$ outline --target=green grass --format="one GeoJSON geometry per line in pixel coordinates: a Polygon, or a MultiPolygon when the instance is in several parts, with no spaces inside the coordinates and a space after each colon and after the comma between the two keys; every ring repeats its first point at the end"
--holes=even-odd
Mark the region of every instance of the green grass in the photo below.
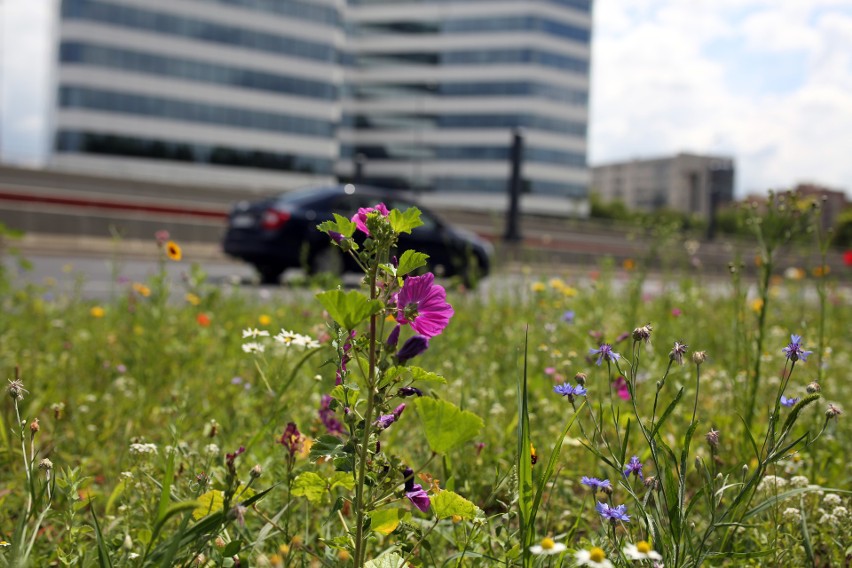
{"type": "MultiPolygon", "coordinates": [[[[57,286],[7,286],[0,315],[0,361],[10,381],[17,366],[27,392],[17,408],[27,425],[17,428],[14,402],[8,395],[0,408],[0,566],[22,556],[20,537],[37,527],[29,565],[139,566],[146,554],[159,565],[190,565],[202,553],[210,565],[233,565],[227,558],[238,553],[250,566],[345,566],[347,530],[353,530],[350,492],[343,485],[325,492],[314,502],[290,493],[290,482],[302,472],[317,472],[322,478],[332,478],[332,463],[313,464],[301,454],[290,464],[286,448],[277,441],[289,421],[311,439],[326,434],[318,415],[322,397],[335,383],[334,349],[328,343],[330,328],[318,301],[264,300],[253,290],[220,289],[194,279],[198,305],[181,300],[180,284],[154,278],[146,298],[128,284],[113,301],[100,303],[102,318],[92,315],[93,302],[57,293],[57,286]],[[271,347],[261,355],[243,353],[242,329],[259,327],[275,334],[283,328],[316,338],[324,345],[316,350],[271,347]],[[203,517],[211,488],[229,492],[235,502],[269,491],[240,513],[244,522],[225,515],[203,517]],[[32,443],[33,482],[28,486],[21,449],[30,452],[30,421],[40,419],[32,443]],[[235,473],[231,477],[224,456],[244,446],[246,452],[234,460],[235,473]],[[156,444],[150,455],[131,453],[131,444],[156,444]],[[48,457],[53,466],[49,483],[38,463],[48,457]],[[263,473],[256,479],[248,473],[257,464],[263,473]]],[[[614,562],[620,557],[613,543],[651,539],[637,517],[617,529],[602,524],[581,475],[612,479],[613,503],[626,503],[633,515],[630,492],[644,499],[647,489],[633,477],[622,486],[623,477],[584,444],[606,454],[592,422],[599,421],[603,437],[618,447],[616,454],[640,456],[646,477],[672,473],[658,470],[632,417],[632,404],[614,395],[615,368],[598,367],[587,357],[603,341],[631,360],[633,339],[615,342],[623,334],[649,322],[654,326],[650,346],[643,347],[635,384],[636,406],[647,419],[676,340],[706,352],[679,529],[697,534],[706,528],[714,498],[703,489],[706,473],[692,465],[696,457],[732,485],[744,480],[744,467],[754,472],[758,461],[744,424],[760,316],[735,285],[702,286],[701,279],[677,278],[667,282],[666,293],[648,298],[634,292],[643,271],[526,275],[515,289],[496,294],[449,292],[456,316],[416,364],[447,379],[434,393],[483,418],[486,426],[474,440],[435,458],[427,445],[416,411],[409,410],[381,438],[394,466],[427,464],[424,469],[442,489],[451,489],[481,509],[474,521],[439,520],[397,503],[408,511],[395,533],[373,533],[368,558],[394,546],[400,557],[422,566],[509,566],[521,563],[517,492],[518,386],[526,357],[528,437],[538,453],[532,483],[538,489],[549,455],[575,410],[551,389],[577,373],[587,374],[588,403],[566,436],[551,476],[548,474],[535,524],[537,539],[549,535],[570,548],[565,555],[532,560],[574,566],[572,550],[601,545],[614,562]],[[721,444],[713,453],[703,436],[713,428],[719,431],[721,444]],[[563,321],[567,309],[576,312],[573,322],[563,321]]],[[[718,554],[705,560],[735,565],[838,566],[847,554],[852,518],[811,490],[771,500],[789,488],[789,478],[803,475],[793,483],[849,490],[850,470],[843,456],[851,455],[848,415],[829,422],[820,439],[768,466],[768,473],[783,477],[788,485],[776,493],[760,490],[743,503],[743,512],[759,507],[742,524],[711,536],[718,554]]],[[[819,304],[804,292],[821,283],[817,279],[779,280],[771,286],[752,431],[758,446],[766,432],[786,362],[782,350],[794,332],[816,353],[797,363],[785,394],[805,397],[805,385],[821,376],[821,399],[803,409],[791,436],[821,430],[828,401],[843,406],[850,396],[850,290],[825,280],[827,308],[821,321],[819,304]],[[817,343],[821,332],[826,344],[820,353],[817,343]]],[[[673,406],[659,438],[676,452],[690,426],[696,387],[695,365],[673,366],[659,395],[658,418],[683,388],[680,404],[673,406]]],[[[849,496],[840,494],[840,504],[849,507],[849,496]]],[[[667,558],[666,566],[689,564],[667,558]]],[[[781,406],[781,421],[792,411],[781,406]]]]}

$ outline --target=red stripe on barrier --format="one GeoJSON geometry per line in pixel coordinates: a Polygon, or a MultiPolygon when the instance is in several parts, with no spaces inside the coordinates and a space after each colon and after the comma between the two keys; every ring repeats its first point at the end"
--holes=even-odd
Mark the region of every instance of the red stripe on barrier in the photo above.
{"type": "Polygon", "coordinates": [[[0,201],[64,206],[144,213],[180,215],[194,217],[225,220],[228,216],[228,212],[200,209],[193,209],[171,206],[147,205],[81,198],[37,195],[28,195],[12,192],[0,191],[0,201]]]}

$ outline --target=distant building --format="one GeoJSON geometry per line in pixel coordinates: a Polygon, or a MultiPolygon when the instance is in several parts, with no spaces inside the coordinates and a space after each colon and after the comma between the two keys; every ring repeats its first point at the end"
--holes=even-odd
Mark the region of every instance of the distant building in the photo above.
{"type": "Polygon", "coordinates": [[[630,209],[642,211],[653,211],[667,209],[709,218],[713,202],[720,205],[733,200],[734,176],[734,162],[729,158],[697,155],[681,153],[673,157],[625,161],[592,167],[592,190],[604,201],[621,201],[630,209]]]}
{"type": "Polygon", "coordinates": [[[200,184],[281,188],[356,177],[360,160],[362,181],[421,192],[425,200],[496,209],[505,208],[512,130],[523,129],[525,146],[523,210],[584,214],[590,177],[586,161],[592,0],[404,0],[62,0],[58,32],[57,102],[53,122],[54,139],[51,165],[62,169],[200,184]]]}
{"type": "Polygon", "coordinates": [[[821,203],[821,227],[825,230],[835,226],[838,217],[850,204],[843,191],[833,190],[826,187],[810,183],[800,183],[789,191],[800,198],[811,198],[816,200],[821,203]]]}
{"type": "Polygon", "coordinates": [[[347,15],[350,34],[347,44],[348,64],[345,68],[347,91],[340,134],[342,154],[336,171],[343,177],[354,176],[358,154],[367,161],[363,164],[364,180],[378,185],[408,188],[423,192],[423,198],[498,209],[505,206],[512,130],[523,128],[525,147],[522,172],[525,194],[522,199],[524,210],[538,209],[543,212],[585,213],[590,175],[586,164],[591,18],[592,0],[549,0],[527,1],[485,0],[422,0],[417,2],[393,0],[350,0],[347,15]]]}
{"type": "Polygon", "coordinates": [[[182,183],[281,188],[334,180],[334,165],[340,151],[335,131],[340,119],[341,70],[339,62],[344,36],[341,0],[62,0],[58,33],[57,93],[51,166],[75,171],[182,183]]]}

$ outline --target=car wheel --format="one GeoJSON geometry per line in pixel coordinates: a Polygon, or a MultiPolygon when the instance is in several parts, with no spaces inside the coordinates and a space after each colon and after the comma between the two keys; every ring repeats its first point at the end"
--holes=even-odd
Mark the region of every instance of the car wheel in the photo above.
{"type": "Polygon", "coordinates": [[[280,279],[284,269],[281,265],[257,265],[256,269],[260,277],[260,283],[263,285],[276,285],[280,284],[280,279]]]}
{"type": "Polygon", "coordinates": [[[343,274],[344,268],[344,260],[340,250],[333,247],[326,247],[314,252],[309,263],[309,269],[311,274],[328,273],[338,276],[343,274]]]}

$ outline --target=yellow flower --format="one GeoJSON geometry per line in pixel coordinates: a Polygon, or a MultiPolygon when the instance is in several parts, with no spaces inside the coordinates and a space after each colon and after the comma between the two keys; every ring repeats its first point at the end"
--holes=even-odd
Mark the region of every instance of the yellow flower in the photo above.
{"type": "Polygon", "coordinates": [[[337,556],[338,560],[342,562],[347,562],[351,559],[351,555],[350,554],[347,550],[342,549],[338,551],[337,556]]]}
{"type": "Polygon", "coordinates": [[[0,540],[0,547],[6,547],[11,546],[11,543],[4,540],[0,540]]]}
{"type": "Polygon", "coordinates": [[[562,279],[558,278],[554,278],[549,281],[549,283],[550,287],[554,289],[559,290],[563,289],[565,287],[565,283],[562,279]]]}
{"type": "Polygon", "coordinates": [[[144,334],[145,330],[144,326],[138,325],[134,325],[133,330],[133,331],[135,335],[140,336],[144,334]]]}
{"type": "Polygon", "coordinates": [[[577,295],[578,293],[577,289],[566,285],[561,290],[563,294],[567,297],[573,297],[577,295]]]}
{"type": "Polygon", "coordinates": [[[828,265],[821,266],[817,266],[812,269],[812,273],[815,278],[818,278],[826,276],[831,273],[831,267],[828,265]]]}
{"type": "Polygon", "coordinates": [[[95,306],[90,309],[90,314],[91,316],[96,318],[100,318],[104,317],[105,313],[105,309],[99,306],[95,306]]]}
{"type": "Polygon", "coordinates": [[[198,306],[201,302],[201,300],[196,294],[192,293],[187,293],[185,296],[186,301],[192,305],[194,306],[198,306]]]}
{"type": "Polygon", "coordinates": [[[182,253],[181,248],[176,242],[169,240],[165,245],[165,249],[168,257],[172,260],[176,261],[180,261],[182,257],[182,253]]]}
{"type": "Polygon", "coordinates": [[[270,325],[272,320],[270,316],[265,314],[263,314],[258,317],[258,321],[260,325],[265,326],[266,326],[270,325]]]}
{"type": "Polygon", "coordinates": [[[760,298],[755,298],[751,303],[751,308],[755,313],[759,313],[762,310],[763,306],[763,300],[760,298]]]}
{"type": "Polygon", "coordinates": [[[135,283],[131,286],[135,292],[144,297],[149,297],[151,293],[150,288],[145,285],[141,283],[135,283]]]}
{"type": "Polygon", "coordinates": [[[531,288],[533,292],[541,292],[545,291],[546,287],[544,283],[540,282],[536,282],[532,284],[531,288]]]}

